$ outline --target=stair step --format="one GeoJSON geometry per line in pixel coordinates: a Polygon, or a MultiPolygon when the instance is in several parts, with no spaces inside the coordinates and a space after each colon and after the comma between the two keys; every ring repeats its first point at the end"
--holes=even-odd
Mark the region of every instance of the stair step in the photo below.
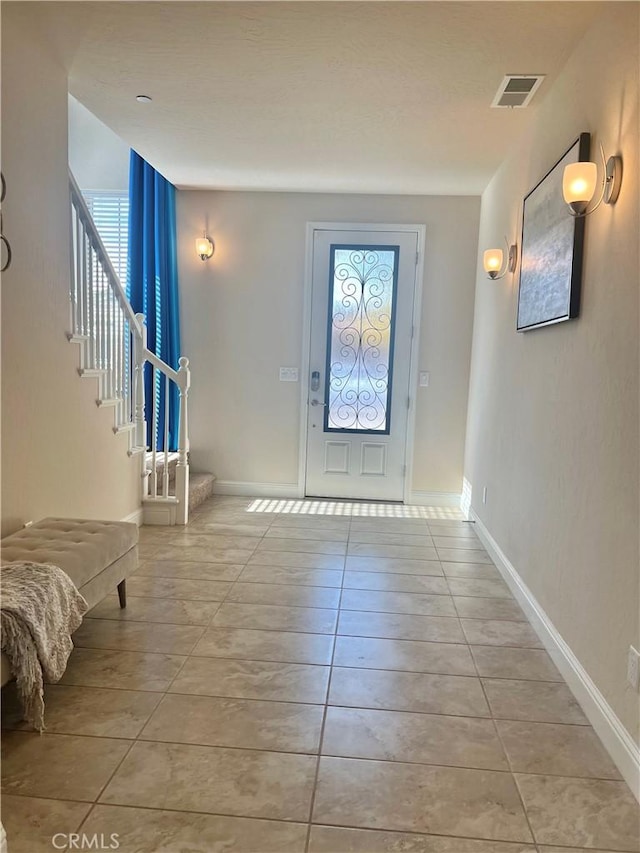
{"type": "MultiPolygon", "coordinates": [[[[175,523],[175,513],[178,499],[174,494],[165,498],[159,493],[156,498],[149,496],[142,500],[144,519],[144,524],[165,525],[171,525],[175,523]]],[[[212,495],[214,484],[216,478],[212,473],[190,473],[189,492],[189,509],[190,513],[204,501],[212,495]]]]}
{"type": "Polygon", "coordinates": [[[212,473],[203,472],[201,473],[190,473],[189,490],[189,511],[191,512],[213,494],[214,485],[216,478],[212,473]]]}
{"type": "Polygon", "coordinates": [[[132,423],[121,424],[113,427],[113,432],[117,435],[128,432],[132,432],[136,429],[136,425],[132,423]]]}
{"type": "MultiPolygon", "coordinates": [[[[156,453],[156,468],[159,472],[164,469],[164,459],[165,461],[164,451],[158,450],[156,453]]],[[[174,470],[177,465],[178,459],[178,453],[174,451],[168,454],[169,471],[174,470]]],[[[147,468],[151,470],[152,456],[151,451],[147,450],[146,455],[147,468]]]]}
{"type": "MultiPolygon", "coordinates": [[[[169,455],[168,467],[169,475],[169,482],[170,488],[175,483],[176,469],[178,461],[178,452],[171,452],[169,455]]],[[[164,467],[165,459],[163,451],[157,451],[156,458],[156,468],[158,476],[158,481],[161,482],[164,471],[164,467]]],[[[152,465],[152,456],[151,452],[147,451],[146,458],[146,467],[150,472],[152,465]]]]}
{"type": "Polygon", "coordinates": [[[78,368],[78,372],[81,378],[97,378],[102,376],[108,372],[106,369],[90,368],[78,368]]]}

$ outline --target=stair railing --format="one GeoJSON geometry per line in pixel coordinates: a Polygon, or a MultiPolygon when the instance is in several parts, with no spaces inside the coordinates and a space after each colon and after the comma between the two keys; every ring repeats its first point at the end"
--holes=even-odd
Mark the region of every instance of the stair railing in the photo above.
{"type": "Polygon", "coordinates": [[[188,402],[190,375],[188,358],[179,358],[179,370],[173,369],[147,348],[147,332],[144,315],[135,313],[103,244],[87,205],[73,176],[69,171],[71,222],[71,331],[67,338],[80,346],[80,376],[98,379],[97,405],[114,407],[114,433],[129,433],[129,455],[140,455],[142,461],[142,500],[145,517],[151,523],[186,524],[188,520],[189,475],[188,402]],[[169,403],[171,383],[177,385],[179,396],[178,456],[174,490],[172,494],[169,479],[169,403]],[[145,369],[152,372],[152,419],[150,457],[147,463],[147,425],[145,421],[145,369]],[[162,436],[157,435],[160,382],[164,382],[164,431],[162,436]],[[161,474],[158,462],[165,461],[161,474]]]}

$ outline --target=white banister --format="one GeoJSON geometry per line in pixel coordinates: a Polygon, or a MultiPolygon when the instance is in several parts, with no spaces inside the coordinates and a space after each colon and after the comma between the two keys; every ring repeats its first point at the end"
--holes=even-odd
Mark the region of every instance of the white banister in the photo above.
{"type": "Polygon", "coordinates": [[[157,368],[171,379],[174,383],[179,385],[179,373],[169,367],[160,359],[156,355],[146,348],[146,343],[144,352],[146,361],[157,368]]]}
{"type": "Polygon", "coordinates": [[[150,504],[152,520],[163,519],[161,523],[184,524],[188,522],[189,483],[187,402],[190,383],[189,359],[180,358],[178,371],[171,367],[147,348],[147,331],[144,315],[135,313],[103,244],[87,205],[71,173],[69,173],[71,274],[69,291],[71,320],[70,340],[80,345],[80,375],[97,378],[99,390],[98,406],[113,406],[115,415],[114,433],[129,432],[129,454],[140,454],[142,461],[142,497],[145,510],[150,504]],[[171,388],[178,387],[179,397],[177,458],[169,449],[169,423],[171,388]],[[148,441],[145,417],[145,370],[149,370],[151,380],[151,440],[148,441]],[[164,427],[158,435],[159,405],[164,398],[164,427]],[[170,467],[176,462],[174,485],[170,467]]]}
{"type": "Polygon", "coordinates": [[[151,497],[155,499],[157,496],[157,416],[158,412],[157,403],[157,369],[154,364],[151,371],[152,377],[152,419],[151,450],[151,497]]]}
{"type": "MultiPolygon", "coordinates": [[[[113,296],[121,306],[133,324],[137,325],[135,314],[128,300],[124,289],[102,242],[83,196],[71,172],[69,172],[71,202],[80,221],[83,235],[97,254],[100,264],[105,271],[109,280],[109,285],[113,296]]],[[[85,249],[84,258],[88,254],[85,249]]]]}
{"type": "Polygon", "coordinates": [[[144,373],[145,355],[147,340],[147,331],[144,319],[144,315],[140,313],[135,316],[139,323],[142,333],[140,338],[133,336],[133,346],[135,370],[134,380],[135,390],[135,410],[136,444],[141,447],[146,447],[146,428],[144,406],[144,373]]]}
{"type": "Polygon", "coordinates": [[[190,386],[190,378],[189,359],[182,356],[179,360],[178,380],[180,405],[179,410],[178,455],[176,470],[176,492],[179,502],[177,524],[186,524],[188,520],[189,471],[188,456],[189,447],[188,428],[188,397],[190,386]]]}
{"type": "Polygon", "coordinates": [[[165,375],[164,392],[164,428],[163,443],[164,457],[163,480],[163,488],[162,493],[165,498],[169,496],[169,423],[170,401],[170,382],[169,377],[165,375]]]}

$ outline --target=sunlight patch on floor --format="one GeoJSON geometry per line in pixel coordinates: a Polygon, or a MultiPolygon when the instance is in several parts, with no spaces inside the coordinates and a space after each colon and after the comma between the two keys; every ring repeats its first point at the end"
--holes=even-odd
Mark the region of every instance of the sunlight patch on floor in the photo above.
{"type": "Polygon", "coordinates": [[[279,513],[295,515],[326,516],[370,517],[379,518],[465,520],[460,508],[452,507],[417,506],[388,503],[368,503],[356,501],[270,499],[256,499],[249,504],[246,511],[254,513],[279,513]]]}

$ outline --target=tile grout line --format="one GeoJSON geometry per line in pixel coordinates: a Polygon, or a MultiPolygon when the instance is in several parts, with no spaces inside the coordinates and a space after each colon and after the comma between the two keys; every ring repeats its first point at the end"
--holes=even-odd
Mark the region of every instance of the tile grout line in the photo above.
{"type": "MultiPolygon", "coordinates": [[[[197,741],[167,740],[145,737],[139,734],[135,737],[126,738],[115,735],[103,735],[61,731],[51,732],[47,731],[46,735],[51,738],[66,738],[70,737],[88,740],[118,740],[133,744],[137,740],[147,743],[160,743],[226,749],[243,751],[247,750],[278,754],[307,755],[315,757],[316,753],[307,751],[218,744],[197,741]]],[[[487,716],[454,714],[415,710],[344,705],[340,703],[326,703],[328,707],[349,711],[376,711],[398,715],[460,719],[487,722],[492,719],[496,722],[506,722],[547,724],[543,721],[512,720],[487,716]]],[[[404,759],[384,758],[331,753],[331,757],[426,766],[434,766],[482,770],[488,770],[499,773],[513,772],[494,768],[457,764],[451,764],[435,761],[416,761],[404,759]]],[[[235,700],[251,703],[258,702],[286,705],[304,705],[310,708],[321,708],[325,703],[300,702],[296,700],[262,699],[242,697],[176,693],[167,695],[193,698],[235,700]]],[[[613,782],[621,782],[621,777],[582,775],[525,770],[527,771],[515,771],[527,776],[539,776],[613,782]]],[[[7,727],[4,731],[10,731],[22,735],[32,735],[31,730],[7,727]]],[[[548,725],[576,727],[576,724],[560,723],[552,723],[548,725]]],[[[32,796],[14,792],[5,792],[17,796],[32,796]]],[[[45,799],[68,799],[55,797],[41,797],[45,799]]],[[[157,709],[157,706],[150,713],[150,718],[157,709]]],[[[588,729],[588,726],[578,726],[582,729],[588,729]]],[[[148,719],[142,726],[142,729],[147,725],[148,719]]],[[[95,688],[83,688],[89,690],[95,688]]]]}
{"type": "MultiPolygon", "coordinates": [[[[474,657],[471,655],[473,662],[474,667],[476,671],[478,680],[482,687],[483,693],[491,714],[491,718],[495,729],[508,763],[508,765],[511,769],[511,764],[499,734],[491,708],[486,698],[486,694],[482,680],[479,675],[474,657]]],[[[330,684],[330,680],[327,689],[327,702],[325,705],[325,714],[323,720],[321,739],[320,743],[318,761],[318,771],[319,769],[319,764],[322,753],[322,743],[324,735],[324,728],[326,720],[326,712],[328,707],[330,684]]],[[[317,784],[317,772],[314,784],[313,796],[310,817],[309,830],[307,838],[307,845],[305,849],[308,849],[311,827],[311,821],[313,813],[313,801],[315,800],[315,796],[317,784]]],[[[330,678],[333,671],[335,652],[335,647],[338,635],[336,625],[336,630],[334,633],[333,641],[334,645],[334,652],[332,656],[330,674],[330,678]]],[[[522,803],[524,813],[531,832],[531,836],[534,840],[536,838],[531,829],[524,803],[520,797],[522,803]]],[[[463,631],[465,643],[469,648],[470,654],[471,654],[471,645],[463,631]]],[[[341,592],[337,615],[339,619],[341,609],[341,604],[342,592],[341,592]]],[[[343,573],[343,590],[344,588],[344,572],[346,569],[346,564],[343,573]]],[[[512,648],[525,648],[527,647],[514,647],[512,648]]],[[[512,777],[513,779],[513,772],[510,770],[512,777]]],[[[520,795],[519,788],[517,793],[520,795]]],[[[449,589],[451,589],[450,585],[448,584],[449,589]]],[[[454,602],[454,608],[455,606],[455,600],[454,602]]],[[[455,610],[458,612],[456,607],[455,610]]],[[[460,619],[459,613],[458,618],[460,619]]]]}
{"type": "MultiPolygon", "coordinates": [[[[328,677],[323,714],[318,745],[318,754],[314,776],[309,809],[309,816],[305,844],[304,849],[304,853],[308,853],[311,839],[312,824],[315,805],[325,731],[328,711],[332,677],[334,665],[336,647],[338,635],[338,628],[340,612],[340,608],[344,586],[340,589],[333,639],[333,644],[328,677]]],[[[346,569],[346,554],[343,563],[342,581],[344,585],[344,576],[346,569]]]]}
{"type": "MultiPolygon", "coordinates": [[[[199,637],[194,643],[191,649],[184,658],[180,666],[171,680],[166,686],[159,701],[144,723],[140,727],[139,732],[133,740],[115,769],[110,775],[106,782],[99,792],[87,814],[78,828],[79,832],[91,814],[99,800],[113,780],[124,762],[140,739],[140,735],[155,713],[162,705],[171,687],[182,671],[190,659],[197,644],[205,633],[208,626],[204,626],[199,637]]],[[[224,602],[224,598],[209,621],[209,624],[224,602]]],[[[227,592],[227,596],[232,589],[232,585],[227,592]]]]}
{"type": "MultiPolygon", "coordinates": [[[[222,660],[250,660],[256,662],[297,664],[311,666],[328,666],[324,663],[312,663],[305,661],[279,660],[260,658],[229,657],[194,653],[195,651],[179,653],[175,652],[152,652],[144,650],[128,648],[114,648],[102,646],[76,646],[76,648],[93,651],[127,652],[137,654],[148,654],[169,655],[175,657],[194,657],[199,659],[222,660]]],[[[281,634],[300,634],[313,637],[334,637],[334,632],[305,632],[301,630],[252,628],[241,626],[190,625],[185,627],[202,628],[203,632],[195,643],[196,647],[208,628],[227,630],[260,631],[281,634]]],[[[335,636],[361,640],[372,640],[384,642],[412,643],[428,645],[461,647],[469,645],[465,642],[452,643],[454,642],[431,640],[416,640],[391,637],[374,637],[339,633],[335,631],[335,636]]],[[[452,677],[476,677],[466,673],[427,669],[392,669],[381,666],[343,666],[339,668],[432,675],[440,675],[452,677]]],[[[566,685],[563,680],[543,678],[529,678],[515,676],[481,675],[480,680],[497,682],[514,681],[535,684],[566,685]]],[[[498,649],[505,648],[510,650],[539,651],[543,650],[518,647],[488,646],[480,648],[498,649]]],[[[98,687],[98,685],[65,684],[64,686],[77,686],[98,687]]],[[[138,692],[160,693],[164,691],[142,690],[138,692]]],[[[134,688],[102,688],[109,689],[137,690],[134,688]]],[[[135,624],[160,625],[164,623],[140,623],[135,624]]],[[[341,611],[336,611],[338,618],[341,611]]],[[[581,725],[575,723],[569,725],[581,725]]]]}
{"type": "MultiPolygon", "coordinates": [[[[468,651],[486,703],[489,710],[491,722],[497,739],[503,754],[510,775],[518,797],[531,838],[536,850],[538,850],[537,840],[530,821],[528,812],[514,774],[510,758],[501,736],[494,716],[494,712],[489,700],[475,657],[473,653],[471,644],[467,641],[468,651]]],[[[466,635],[463,628],[463,633],[466,639],[466,635]]]]}
{"type": "MultiPolygon", "coordinates": [[[[353,826],[352,825],[324,823],[312,825],[321,827],[362,831],[380,831],[394,835],[408,835],[416,839],[427,839],[471,841],[479,841],[485,844],[489,843],[525,845],[534,853],[543,849],[535,843],[527,842],[509,842],[472,836],[460,836],[444,835],[440,833],[422,833],[411,830],[385,829],[378,830],[371,827],[353,826]]],[[[306,825],[301,821],[290,821],[278,818],[263,817],[255,818],[248,818],[229,812],[203,812],[190,809],[179,810],[170,808],[162,809],[173,814],[186,815],[197,815],[207,817],[223,817],[242,820],[246,819],[260,821],[287,826],[297,825],[302,827],[306,825]]],[[[144,811],[157,811],[156,807],[144,806],[125,806],[117,804],[96,804],[106,808],[114,808],[137,809],[144,811]]],[[[554,844],[554,849],[565,850],[569,853],[590,853],[590,849],[570,847],[564,844],[554,844]]],[[[630,851],[613,848],[609,848],[605,853],[630,853],[630,851]]],[[[66,801],[84,805],[90,805],[84,801],[66,801]]]]}
{"type": "MultiPolygon", "coordinates": [[[[157,601],[192,601],[213,604],[221,604],[225,603],[252,606],[290,607],[311,610],[336,610],[336,607],[316,607],[305,604],[278,604],[269,602],[227,601],[230,589],[222,601],[207,599],[180,598],[172,596],[131,596],[135,598],[144,598],[157,601]]],[[[344,611],[350,612],[387,614],[401,616],[420,616],[430,618],[455,618],[455,616],[439,613],[429,613],[401,610],[393,610],[357,609],[345,606],[344,611]]],[[[448,593],[425,593],[341,587],[342,592],[375,592],[385,595],[425,596],[442,599],[456,597],[448,593]]],[[[303,585],[262,582],[259,586],[283,586],[306,589],[338,589],[338,587],[318,587],[303,585]]],[[[87,619],[125,623],[127,620],[113,619],[109,617],[92,616],[88,615],[87,619]]],[[[511,599],[500,597],[495,597],[482,600],[499,601],[511,601],[511,599]]],[[[517,620],[485,620],[479,619],[476,621],[498,621],[513,622],[517,620]]],[[[248,583],[245,581],[231,581],[232,586],[238,583],[248,583]]],[[[488,645],[493,648],[492,644],[475,643],[473,645],[488,645]]],[[[187,625],[190,623],[165,623],[168,624],[187,625]]],[[[132,622],[149,620],[128,620],[132,622]]],[[[523,621],[515,624],[528,624],[523,621]]],[[[323,633],[321,632],[302,632],[306,633],[323,633]]],[[[151,622],[148,624],[164,624],[151,622]]],[[[460,619],[467,617],[456,617],[460,619]]],[[[171,580],[175,578],[165,578],[171,580]]]]}
{"type": "MultiPolygon", "coordinates": [[[[212,626],[213,619],[225,602],[232,590],[236,581],[231,582],[227,592],[210,618],[206,626],[204,626],[200,636],[191,649],[191,651],[186,655],[184,660],[175,675],[169,683],[164,691],[164,695],[157,707],[160,707],[164,699],[169,693],[171,688],[178,677],[191,658],[198,644],[202,639],[206,633],[207,629],[212,626]]],[[[152,714],[149,718],[151,719],[152,714]]]]}
{"type": "MultiPolygon", "coordinates": [[[[98,791],[96,796],[91,803],[90,807],[85,816],[80,822],[77,828],[79,832],[92,813],[98,801],[110,783],[137,742],[138,736],[132,739],[131,740],[121,759],[98,791]]],[[[159,693],[161,697],[155,708],[159,707],[166,695],[166,688],[165,691],[154,691],[154,693],[159,693]]],[[[178,673],[182,669],[188,658],[187,654],[182,662],[178,673]]],[[[146,722],[140,726],[139,735],[146,724],[146,722]]],[[[149,720],[152,715],[153,711],[149,716],[149,720]]],[[[102,740],[106,738],[98,738],[102,740]]]]}
{"type": "MultiPolygon", "coordinates": [[[[151,693],[160,697],[159,701],[154,710],[150,712],[147,720],[141,725],[140,730],[129,746],[118,765],[109,778],[99,793],[93,803],[88,804],[83,801],[75,801],[71,800],[71,802],[82,802],[86,805],[90,805],[86,817],[81,821],[80,826],[83,826],[95,809],[96,805],[101,805],[98,801],[119,770],[134,746],[138,742],[175,743],[174,741],[150,741],[141,737],[141,733],[152,718],[160,706],[165,700],[168,695],[190,695],[203,696],[203,694],[191,694],[169,693],[170,689],[173,685],[188,662],[193,658],[200,660],[204,659],[219,660],[230,660],[245,661],[249,659],[245,658],[220,658],[212,656],[206,656],[193,654],[198,644],[209,628],[214,627],[211,623],[220,609],[226,601],[231,592],[238,583],[243,583],[241,577],[248,564],[248,559],[242,567],[240,573],[230,584],[229,588],[222,601],[218,602],[209,602],[217,605],[213,613],[208,619],[207,624],[192,627],[198,627],[202,629],[199,639],[195,641],[188,653],[175,657],[182,657],[183,659],[178,670],[162,691],[138,691],[151,693]]],[[[335,668],[335,658],[337,641],[340,636],[352,636],[339,634],[339,620],[341,612],[351,612],[342,610],[342,598],[345,587],[344,582],[346,570],[346,555],[343,561],[342,578],[342,582],[336,610],[336,619],[334,629],[332,633],[332,652],[330,661],[328,665],[329,670],[325,698],[323,705],[323,713],[318,750],[315,775],[313,784],[306,840],[305,851],[308,851],[313,823],[313,812],[315,803],[322,753],[328,709],[331,707],[352,707],[350,706],[332,706],[329,701],[332,675],[335,668]]],[[[494,728],[506,760],[508,769],[500,772],[509,773],[514,781],[523,810],[528,825],[533,839],[534,849],[538,849],[539,842],[535,842],[535,836],[531,827],[528,814],[518,785],[515,776],[512,763],[506,750],[497,725],[497,719],[489,703],[485,689],[484,680],[490,681],[509,680],[523,681],[533,684],[541,682],[543,683],[560,684],[565,683],[562,681],[557,681],[549,682],[545,680],[537,680],[517,678],[498,678],[492,677],[485,679],[479,675],[478,667],[472,652],[472,646],[463,630],[464,642],[450,643],[447,645],[466,645],[473,663],[474,670],[476,675],[471,677],[479,683],[481,687],[485,701],[487,705],[494,728]]],[[[525,774],[536,776],[558,776],[561,778],[592,779],[600,777],[568,777],[557,774],[539,773],[537,774],[525,774]]],[[[319,634],[316,632],[309,632],[291,631],[286,629],[276,629],[283,633],[290,633],[294,634],[299,633],[315,636],[329,636],[326,634],[319,634]]],[[[247,815],[246,817],[250,819],[263,820],[272,820],[278,823],[290,824],[291,821],[283,821],[278,819],[262,818],[247,815]]],[[[256,537],[259,542],[267,536],[267,533],[276,522],[278,515],[267,526],[267,532],[263,533],[260,537],[256,537]]],[[[178,813],[184,813],[211,814],[210,812],[196,812],[192,810],[168,809],[168,811],[174,811],[178,813]]],[[[485,648],[495,648],[528,649],[528,647],[518,646],[502,646],[490,645],[485,648]]],[[[405,713],[419,713],[424,716],[467,716],[469,715],[426,714],[420,711],[414,712],[409,711],[405,713]]],[[[137,620],[129,620],[138,624],[160,625],[165,624],[171,625],[174,623],[145,622],[137,623],[137,620]]],[[[190,746],[215,747],[213,744],[204,744],[184,743],[180,745],[190,746]]],[[[140,654],[153,654],[153,652],[142,652],[136,649],[129,650],[125,649],[116,649],[113,651],[130,651],[140,654]]],[[[465,617],[460,617],[459,612],[455,603],[455,596],[452,596],[455,614],[458,613],[457,620],[460,625],[460,619],[465,617]]],[[[326,664],[315,664],[303,663],[299,661],[292,661],[293,664],[298,663],[304,666],[326,666],[326,664]]],[[[394,615],[411,616],[418,616],[428,618],[444,618],[442,617],[430,617],[423,614],[401,614],[394,615]]],[[[391,759],[381,759],[371,758],[358,760],[385,761],[389,761],[392,763],[399,763],[391,759]]],[[[554,723],[547,720],[540,722],[558,725],[573,725],[574,727],[579,724],[567,723],[554,723]]],[[[371,667],[348,667],[346,668],[361,669],[367,671],[377,671],[371,667]]],[[[470,676],[460,676],[449,673],[436,673],[440,675],[448,675],[453,678],[466,677],[470,676]]],[[[415,672],[410,670],[384,670],[391,672],[408,673],[415,672]]],[[[282,754],[282,750],[258,750],[261,751],[278,754],[282,754]]],[[[413,641],[409,640],[409,642],[421,642],[438,643],[438,640],[423,640],[413,641]]],[[[399,762],[421,766],[429,763],[419,762],[399,762]]],[[[227,749],[257,749],[249,747],[221,747],[227,749]]],[[[273,701],[283,703],[278,699],[270,700],[250,699],[246,701],[273,701]]],[[[293,702],[293,704],[306,704],[316,707],[322,703],[299,703],[293,702]]],[[[360,611],[364,614],[375,613],[379,612],[384,613],[388,611],[360,611]]],[[[455,767],[462,767],[462,765],[436,765],[434,766],[455,767]]],[[[349,523],[350,531],[353,520],[356,517],[352,515],[349,523]]],[[[384,639],[397,640],[402,638],[378,638],[374,637],[373,639],[384,639]]],[[[169,600],[175,601],[184,599],[168,598],[164,597],[164,600],[169,600]]],[[[425,833],[417,833],[411,832],[411,834],[420,837],[425,833]]],[[[96,735],[81,735],[81,737],[101,737],[96,735]]],[[[95,647],[100,651],[109,651],[103,647],[95,647]]],[[[145,808],[152,811],[156,808],[141,806],[139,808],[145,808]]],[[[61,686],[82,687],[82,685],[63,685],[61,686]]],[[[241,819],[242,815],[235,814],[231,816],[241,819]]],[[[449,577],[445,576],[450,591],[449,577]]],[[[404,593],[410,595],[419,595],[422,593],[404,593]]],[[[309,609],[334,609],[332,608],[306,608],[309,609]]],[[[300,756],[309,753],[292,753],[300,756]]],[[[151,597],[157,600],[163,600],[161,597],[151,597]]],[[[244,699],[247,697],[228,697],[231,698],[244,699]]],[[[299,823],[305,825],[302,821],[293,821],[293,823],[299,823]]],[[[304,605],[286,605],[293,607],[297,606],[304,607],[304,605]]],[[[449,838],[453,838],[454,836],[447,835],[442,837],[449,838]]],[[[259,628],[253,629],[245,629],[244,630],[264,630],[259,628]]],[[[525,621],[516,624],[530,624],[525,621]]],[[[79,648],[91,649],[94,647],[80,647],[79,648]]],[[[223,697],[205,697],[202,698],[225,698],[223,697]]],[[[497,621],[516,621],[514,620],[494,620],[497,621]]],[[[230,630],[234,630],[234,626],[229,626],[230,630]]],[[[160,653],[164,655],[169,655],[172,653],[160,653]]],[[[96,685],[87,688],[92,690],[96,685]]],[[[120,622],[125,620],[109,620],[120,622]]],[[[284,663],[280,661],[274,661],[274,663],[284,663]]],[[[243,630],[242,628],[235,628],[235,630],[243,630]]],[[[482,644],[475,643],[476,646],[481,646],[482,644]]],[[[116,804],[101,804],[109,806],[116,804]]],[[[361,825],[360,827],[352,827],[358,829],[362,829],[361,825]]],[[[494,621],[492,620],[477,620],[480,621],[494,621]]],[[[395,711],[398,713],[404,713],[403,711],[395,711]]],[[[256,544],[254,551],[259,547],[256,544]]],[[[130,808],[135,808],[135,806],[127,806],[130,808]]],[[[349,532],[348,540],[352,533],[349,532]]],[[[96,688],[99,689],[111,689],[109,688],[96,688]]],[[[486,717],[477,719],[488,719],[486,717]]],[[[602,781],[613,781],[608,779],[602,781]]],[[[378,590],[381,593],[386,591],[378,590]]],[[[425,675],[430,673],[420,673],[425,675]]],[[[372,709],[375,710],[384,710],[382,709],[372,709]]],[[[55,738],[56,733],[52,734],[55,738]]],[[[397,833],[401,830],[395,830],[397,833]]],[[[182,625],[185,623],[177,623],[182,625]]],[[[422,671],[414,671],[419,673],[422,671]]],[[[292,700],[284,700],[287,702],[292,700]]]]}

